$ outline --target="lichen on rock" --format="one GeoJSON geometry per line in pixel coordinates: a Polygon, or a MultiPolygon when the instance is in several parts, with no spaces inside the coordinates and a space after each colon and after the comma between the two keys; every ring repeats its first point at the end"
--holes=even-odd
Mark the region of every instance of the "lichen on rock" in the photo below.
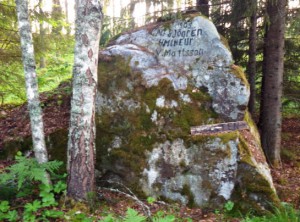
{"type": "Polygon", "coordinates": [[[212,198],[216,201],[229,200],[234,186],[234,180],[237,169],[237,143],[236,138],[223,145],[221,138],[217,138],[210,140],[206,143],[192,143],[188,148],[183,139],[177,139],[172,142],[168,141],[153,146],[155,147],[151,152],[147,152],[148,167],[143,172],[143,176],[140,180],[144,190],[148,196],[163,196],[173,201],[180,200],[183,204],[193,203],[199,206],[208,205],[212,198]],[[223,157],[216,160],[216,156],[223,157]],[[188,189],[189,193],[186,193],[188,189]]]}

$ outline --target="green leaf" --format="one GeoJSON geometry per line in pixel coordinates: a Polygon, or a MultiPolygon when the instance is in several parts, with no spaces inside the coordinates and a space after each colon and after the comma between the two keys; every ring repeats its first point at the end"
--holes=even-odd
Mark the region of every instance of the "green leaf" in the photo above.
{"type": "Polygon", "coordinates": [[[16,197],[19,198],[28,196],[32,194],[33,192],[32,186],[28,187],[30,186],[25,186],[17,193],[16,197]]]}
{"type": "Polygon", "coordinates": [[[165,213],[162,211],[158,211],[157,213],[156,211],[156,216],[159,217],[163,217],[165,213]]]}
{"type": "Polygon", "coordinates": [[[0,221],[4,220],[5,218],[6,220],[6,213],[4,213],[0,211],[0,221]]]}
{"type": "Polygon", "coordinates": [[[29,203],[25,204],[24,209],[25,207],[25,211],[30,212],[35,212],[42,207],[41,202],[42,201],[36,200],[32,203],[29,203]]]}
{"type": "Polygon", "coordinates": [[[9,221],[17,221],[19,217],[17,211],[15,210],[11,211],[9,211],[6,215],[6,219],[9,221]]]}
{"type": "Polygon", "coordinates": [[[55,210],[45,210],[43,213],[44,216],[52,218],[59,218],[63,216],[64,214],[64,212],[55,210]]]}
{"type": "Polygon", "coordinates": [[[51,185],[47,184],[40,184],[39,186],[40,192],[39,196],[42,197],[44,196],[42,195],[46,195],[47,196],[52,190],[52,189],[51,185]]]}
{"type": "Polygon", "coordinates": [[[55,199],[54,196],[54,194],[52,193],[47,193],[45,191],[43,195],[40,194],[40,195],[42,198],[43,206],[46,207],[50,206],[54,206],[58,205],[58,204],[55,199]]]}
{"type": "Polygon", "coordinates": [[[77,221],[80,222],[92,222],[95,220],[91,218],[89,218],[86,214],[82,213],[78,213],[80,214],[76,214],[75,217],[72,218],[72,221],[77,222],[77,221]]]}
{"type": "Polygon", "coordinates": [[[147,201],[149,204],[152,204],[157,200],[153,197],[149,197],[148,196],[147,201]]]}
{"type": "Polygon", "coordinates": [[[60,193],[66,190],[67,186],[65,182],[60,181],[54,185],[54,189],[53,189],[55,193],[60,193]]]}
{"type": "Polygon", "coordinates": [[[39,186],[41,191],[40,190],[39,196],[42,197],[42,202],[44,207],[53,206],[57,205],[57,203],[54,197],[54,194],[52,192],[52,187],[50,185],[44,184],[42,184],[39,186]]]}
{"type": "Polygon", "coordinates": [[[51,173],[52,173],[56,170],[61,166],[62,162],[56,161],[51,161],[46,163],[40,164],[33,158],[27,158],[23,156],[22,157],[20,152],[16,157],[16,163],[4,169],[6,173],[1,174],[0,182],[1,184],[5,184],[12,183],[13,185],[17,185],[17,189],[19,190],[24,189],[24,184],[33,182],[34,181],[38,181],[42,183],[47,184],[48,180],[45,176],[45,172],[47,171],[51,173]]]}
{"type": "Polygon", "coordinates": [[[10,208],[9,203],[8,201],[1,201],[0,204],[0,212],[6,213],[10,208]]]}
{"type": "Polygon", "coordinates": [[[224,207],[227,212],[231,211],[233,208],[234,207],[234,203],[231,201],[229,201],[225,203],[224,207]]]}
{"type": "Polygon", "coordinates": [[[110,214],[106,216],[106,217],[99,221],[100,222],[115,222],[116,221],[113,216],[114,215],[110,214]]]}
{"type": "Polygon", "coordinates": [[[32,215],[32,212],[24,212],[23,217],[23,221],[26,222],[35,222],[36,221],[36,217],[33,213],[32,215]]]}
{"type": "Polygon", "coordinates": [[[125,222],[142,222],[146,220],[146,217],[143,216],[138,214],[138,212],[133,209],[129,208],[128,207],[124,221],[125,222]]]}

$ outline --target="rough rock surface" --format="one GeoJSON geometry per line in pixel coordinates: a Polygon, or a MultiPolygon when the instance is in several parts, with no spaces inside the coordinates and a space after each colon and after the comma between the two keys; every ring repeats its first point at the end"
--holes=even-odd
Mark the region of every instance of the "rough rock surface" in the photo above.
{"type": "Polygon", "coordinates": [[[208,19],[198,16],[198,17],[182,19],[171,23],[165,23],[155,27],[148,27],[132,33],[121,35],[115,42],[116,45],[111,46],[100,54],[110,56],[121,55],[128,60],[130,60],[129,64],[132,69],[141,73],[147,87],[156,86],[161,79],[168,78],[172,83],[175,90],[186,90],[188,85],[190,84],[197,88],[205,87],[212,99],[212,103],[214,110],[228,120],[237,120],[243,118],[244,111],[248,103],[249,91],[246,83],[239,74],[237,68],[233,64],[231,53],[223,43],[215,27],[208,19]]]}
{"type": "Polygon", "coordinates": [[[222,41],[214,25],[206,18],[192,14],[172,21],[150,25],[120,36],[108,47],[99,54],[99,92],[97,98],[97,169],[102,170],[103,178],[117,178],[136,192],[145,195],[170,200],[192,205],[217,207],[229,199],[238,199],[242,208],[254,207],[258,210],[263,210],[270,203],[276,203],[277,199],[271,176],[260,146],[257,132],[246,112],[249,90],[247,82],[242,71],[233,64],[231,53],[222,41]],[[190,130],[192,126],[239,121],[244,120],[249,123],[249,130],[229,132],[220,132],[216,134],[191,136],[190,130]]]}

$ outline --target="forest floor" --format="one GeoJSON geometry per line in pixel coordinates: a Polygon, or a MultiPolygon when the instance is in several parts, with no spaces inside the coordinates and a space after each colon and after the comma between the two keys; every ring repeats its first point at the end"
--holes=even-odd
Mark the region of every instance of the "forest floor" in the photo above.
{"type": "MultiPolygon", "coordinates": [[[[282,167],[277,169],[271,169],[274,182],[281,201],[291,203],[298,209],[300,205],[300,118],[284,118],[282,132],[282,167]]],[[[46,135],[68,126],[70,105],[68,91],[70,86],[67,84],[61,86],[59,91],[55,91],[50,94],[43,94],[41,97],[41,102],[43,109],[46,135]]],[[[30,126],[29,117],[26,105],[13,108],[9,107],[0,107],[0,153],[5,142],[18,138],[26,137],[30,135],[30,126]]],[[[182,218],[188,217],[193,219],[193,221],[220,221],[219,215],[214,212],[206,212],[197,207],[192,209],[181,206],[168,205],[161,203],[155,203],[150,205],[151,212],[155,212],[159,210],[163,210],[176,215],[182,218]]],[[[109,191],[99,190],[99,194],[107,203],[106,210],[115,212],[117,214],[125,214],[127,207],[131,207],[141,211],[142,205],[122,194],[117,194],[109,191]]],[[[9,165],[12,161],[0,160],[0,170],[9,165]]]]}

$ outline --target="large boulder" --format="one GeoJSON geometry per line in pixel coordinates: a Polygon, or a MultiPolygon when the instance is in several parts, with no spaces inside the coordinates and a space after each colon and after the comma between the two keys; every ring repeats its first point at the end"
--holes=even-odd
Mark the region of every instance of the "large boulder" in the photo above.
{"type": "Polygon", "coordinates": [[[141,195],[176,201],[186,204],[201,206],[217,207],[230,199],[239,200],[240,206],[246,209],[250,207],[261,210],[278,201],[270,173],[259,142],[259,135],[246,110],[249,96],[249,87],[242,70],[233,64],[232,55],[211,21],[196,14],[190,14],[174,20],[149,25],[121,35],[108,47],[99,53],[99,85],[97,99],[97,167],[102,173],[102,179],[117,179],[141,195]],[[191,127],[204,126],[209,130],[202,133],[191,134],[191,127]],[[241,121],[245,121],[248,129],[238,127],[241,121]],[[215,131],[218,127],[219,122],[223,129],[215,131]]]}

